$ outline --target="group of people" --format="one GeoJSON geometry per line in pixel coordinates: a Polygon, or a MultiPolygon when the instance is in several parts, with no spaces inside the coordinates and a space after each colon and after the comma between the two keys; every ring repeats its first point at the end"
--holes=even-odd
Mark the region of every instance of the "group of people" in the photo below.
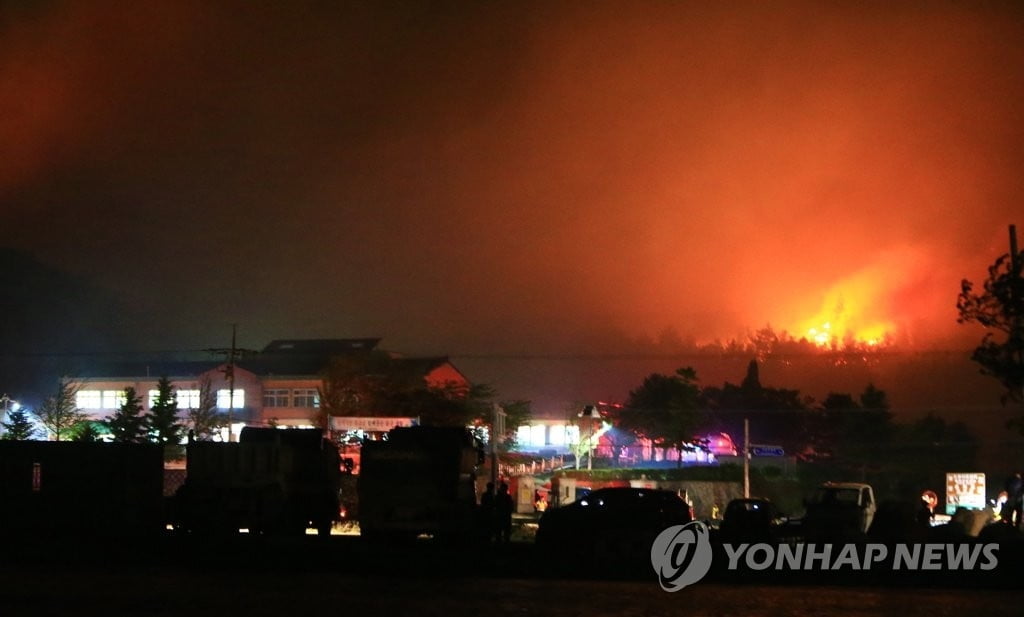
{"type": "Polygon", "coordinates": [[[502,480],[495,491],[495,482],[487,482],[486,489],[480,499],[480,527],[490,541],[494,541],[498,543],[506,543],[510,541],[512,525],[512,516],[514,509],[514,502],[510,494],[508,484],[502,480]]]}

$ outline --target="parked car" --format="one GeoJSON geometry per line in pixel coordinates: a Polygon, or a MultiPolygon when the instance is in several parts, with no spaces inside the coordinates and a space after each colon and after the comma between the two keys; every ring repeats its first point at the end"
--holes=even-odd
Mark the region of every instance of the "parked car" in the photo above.
{"type": "Polygon", "coordinates": [[[810,498],[805,500],[806,512],[802,526],[805,539],[839,539],[863,536],[870,529],[877,507],[872,487],[868,484],[828,482],[818,487],[810,498]]]}
{"type": "Polygon", "coordinates": [[[665,490],[623,487],[597,489],[567,506],[548,509],[541,517],[535,542],[548,559],[561,560],[584,567],[601,569],[639,566],[644,563],[649,569],[649,555],[654,538],[665,528],[690,522],[691,518],[688,504],[674,492],[665,490]]]}
{"type": "Polygon", "coordinates": [[[762,541],[771,541],[777,539],[780,534],[780,530],[787,520],[772,502],[766,499],[754,498],[734,499],[728,503],[717,535],[724,541],[736,542],[741,541],[753,542],[762,541]]]}

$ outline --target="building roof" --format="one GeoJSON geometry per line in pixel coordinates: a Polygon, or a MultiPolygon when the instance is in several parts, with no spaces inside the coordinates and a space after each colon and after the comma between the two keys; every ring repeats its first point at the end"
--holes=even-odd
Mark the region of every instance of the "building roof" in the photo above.
{"type": "MultiPolygon", "coordinates": [[[[361,338],[357,339],[280,339],[272,341],[260,352],[240,358],[234,363],[240,368],[262,377],[275,376],[318,376],[329,366],[332,359],[339,357],[365,357],[372,353],[387,354],[382,350],[377,350],[380,338],[361,338]]],[[[225,358],[213,355],[208,359],[180,360],[153,359],[108,361],[94,363],[79,373],[78,377],[86,379],[157,377],[166,376],[174,378],[197,377],[224,364],[225,358]]],[[[421,377],[449,362],[447,357],[404,358],[388,355],[387,369],[412,377],[421,377]]]]}
{"type": "Polygon", "coordinates": [[[277,339],[272,341],[264,347],[261,354],[302,355],[334,355],[357,352],[366,352],[374,350],[380,342],[381,338],[356,338],[352,339],[277,339]]]}

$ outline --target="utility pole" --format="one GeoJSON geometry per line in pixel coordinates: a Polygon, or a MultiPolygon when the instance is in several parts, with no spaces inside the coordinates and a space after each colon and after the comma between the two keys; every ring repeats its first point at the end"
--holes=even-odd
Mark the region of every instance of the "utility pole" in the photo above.
{"type": "Polygon", "coordinates": [[[750,452],[749,429],[749,419],[745,418],[744,420],[744,424],[743,467],[743,478],[744,484],[743,493],[745,499],[749,499],[750,495],[749,465],[751,453],[750,452]]]}
{"type": "Polygon", "coordinates": [[[259,353],[254,350],[238,348],[236,344],[237,324],[232,324],[231,348],[219,348],[207,349],[206,351],[213,354],[225,356],[226,360],[225,366],[222,370],[228,383],[229,389],[229,404],[227,412],[228,430],[228,441],[232,442],[236,440],[233,432],[233,417],[234,403],[235,381],[234,371],[236,360],[242,357],[259,353]]]}
{"type": "Polygon", "coordinates": [[[1011,265],[1016,269],[1019,264],[1019,256],[1017,248],[1016,226],[1010,223],[1009,228],[1010,249],[1011,265]]]}
{"type": "MultiPolygon", "coordinates": [[[[1011,306],[1016,306],[1014,301],[1019,299],[1016,294],[1024,293],[1024,289],[1019,288],[1020,283],[1012,278],[1021,274],[1021,268],[1020,255],[1018,251],[1016,228],[1015,224],[1009,224],[1009,230],[1010,252],[1010,270],[1011,280],[1010,284],[1011,302],[1011,306]]],[[[1013,331],[1011,335],[1011,339],[1024,339],[1024,323],[1021,322],[1023,317],[1019,312],[1015,312],[1014,316],[1013,331]]],[[[1024,349],[1018,351],[1018,363],[1024,366],[1024,349]]],[[[1022,405],[1024,405],[1024,383],[1021,386],[1021,397],[1022,405]]]]}
{"type": "Polygon", "coordinates": [[[505,431],[505,418],[506,414],[502,408],[498,403],[494,403],[492,408],[493,416],[490,436],[491,464],[491,482],[497,488],[498,472],[498,441],[505,431]]]}

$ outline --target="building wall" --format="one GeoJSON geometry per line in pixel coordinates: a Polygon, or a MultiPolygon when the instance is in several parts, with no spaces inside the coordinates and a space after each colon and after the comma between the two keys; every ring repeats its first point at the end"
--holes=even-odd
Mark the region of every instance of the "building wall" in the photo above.
{"type": "Polygon", "coordinates": [[[313,427],[319,411],[319,396],[318,391],[321,384],[321,380],[308,377],[289,377],[275,376],[262,380],[260,421],[267,424],[275,423],[281,426],[313,427]],[[315,403],[309,399],[311,395],[315,398],[315,403]]]}
{"type": "MultiPolygon", "coordinates": [[[[309,427],[315,425],[319,409],[319,391],[322,381],[318,376],[300,375],[295,376],[277,375],[262,377],[236,366],[234,370],[236,396],[240,396],[241,400],[236,399],[232,418],[233,424],[275,425],[291,427],[309,427]]],[[[144,408],[148,410],[150,406],[149,391],[156,390],[159,376],[141,378],[137,377],[86,379],[80,381],[83,391],[101,392],[100,401],[104,400],[102,393],[121,393],[127,387],[132,387],[141,395],[144,408]]],[[[199,375],[170,377],[176,391],[198,391],[203,377],[208,378],[214,392],[228,390],[228,382],[224,373],[225,364],[199,375]]],[[[469,381],[450,363],[442,363],[424,376],[425,383],[432,387],[442,387],[453,384],[457,387],[469,387],[469,381]]],[[[93,420],[101,420],[110,416],[120,405],[104,405],[81,407],[93,420]]],[[[182,419],[187,418],[187,406],[178,412],[182,419]]]]}
{"type": "MultiPolygon", "coordinates": [[[[116,379],[105,378],[76,380],[80,384],[79,395],[79,409],[94,420],[102,420],[113,414],[121,404],[111,404],[110,394],[114,393],[121,394],[128,387],[134,388],[140,397],[144,409],[148,411],[152,403],[150,393],[158,389],[159,377],[128,377],[116,379]],[[99,405],[92,404],[99,392],[99,405]]],[[[259,413],[262,407],[262,384],[259,376],[235,367],[234,419],[240,422],[257,422],[260,418],[259,413]]],[[[218,394],[229,390],[229,384],[221,366],[200,375],[183,377],[168,376],[179,396],[179,405],[186,406],[178,410],[181,418],[187,417],[188,392],[199,392],[201,380],[205,377],[210,380],[211,389],[218,394]]],[[[218,401],[225,410],[229,404],[227,396],[219,395],[218,401]]]]}

